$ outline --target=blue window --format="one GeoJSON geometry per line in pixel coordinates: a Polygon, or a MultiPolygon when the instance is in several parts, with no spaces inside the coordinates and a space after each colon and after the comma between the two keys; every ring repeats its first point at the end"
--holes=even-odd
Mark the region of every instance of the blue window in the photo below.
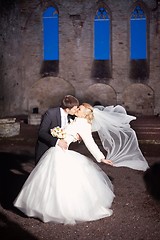
{"type": "Polygon", "coordinates": [[[44,12],[43,17],[43,24],[44,42],[44,60],[58,60],[59,58],[59,43],[58,26],[58,14],[57,10],[53,7],[50,7],[44,12]]]}
{"type": "Polygon", "coordinates": [[[147,52],[146,33],[146,17],[144,12],[140,6],[136,6],[132,13],[131,12],[130,25],[130,59],[136,60],[137,59],[146,59],[147,57],[147,52]]]}
{"type": "Polygon", "coordinates": [[[110,18],[108,13],[105,8],[99,8],[96,13],[96,15],[94,21],[94,59],[97,60],[110,60],[110,18]]]}

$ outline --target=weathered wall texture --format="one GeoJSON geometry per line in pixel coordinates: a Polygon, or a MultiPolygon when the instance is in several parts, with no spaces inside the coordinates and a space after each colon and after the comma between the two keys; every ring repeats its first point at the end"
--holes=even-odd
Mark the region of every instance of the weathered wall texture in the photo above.
{"type": "Polygon", "coordinates": [[[57,1],[45,0],[1,0],[0,5],[0,43],[1,47],[0,60],[0,117],[21,114],[27,114],[32,111],[32,108],[38,107],[41,114],[49,107],[59,105],[61,99],[64,95],[69,93],[75,95],[82,101],[88,101],[93,104],[96,100],[105,105],[118,104],[124,105],[128,111],[138,115],[150,115],[160,113],[160,23],[160,5],[156,6],[156,1],[144,0],[146,1],[140,1],[146,9],[148,22],[148,52],[149,76],[145,79],[132,79],[133,72],[130,75],[129,50],[129,25],[130,13],[133,5],[137,1],[131,0],[114,0],[101,1],[105,3],[111,14],[112,46],[111,77],[99,79],[92,76],[94,70],[93,53],[93,41],[94,31],[93,27],[94,17],[100,1],[95,0],[61,0],[57,1]],[[60,53],[59,64],[59,71],[57,76],[50,76],[42,78],[41,71],[43,64],[43,31],[42,16],[45,9],[50,6],[57,7],[59,14],[59,49],[60,53]]]}

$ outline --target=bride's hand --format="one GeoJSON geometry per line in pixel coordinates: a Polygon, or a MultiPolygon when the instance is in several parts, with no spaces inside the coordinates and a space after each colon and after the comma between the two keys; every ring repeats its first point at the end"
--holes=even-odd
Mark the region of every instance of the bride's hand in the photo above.
{"type": "Polygon", "coordinates": [[[110,160],[106,159],[102,159],[102,162],[109,165],[113,166],[113,162],[110,160]]]}

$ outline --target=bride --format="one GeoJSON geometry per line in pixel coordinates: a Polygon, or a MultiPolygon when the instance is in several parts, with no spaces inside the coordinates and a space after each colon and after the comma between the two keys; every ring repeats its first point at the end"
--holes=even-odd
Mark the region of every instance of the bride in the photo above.
{"type": "MultiPolygon", "coordinates": [[[[95,220],[110,216],[112,215],[111,205],[114,198],[113,187],[111,182],[108,177],[97,164],[87,157],[81,154],[71,150],[64,150],[57,145],[55,147],[51,147],[41,158],[37,166],[35,167],[26,181],[14,203],[14,206],[18,208],[29,217],[35,217],[40,219],[44,222],[49,222],[49,221],[67,224],[74,224],[81,221],[88,221],[95,220]]],[[[99,149],[92,137],[91,130],[91,125],[93,118],[93,110],[91,106],[86,104],[80,106],[76,114],[77,118],[64,129],[66,135],[64,140],[67,142],[69,147],[70,143],[77,140],[79,134],[86,146],[97,161],[112,165],[111,160],[106,160],[104,155],[99,149]]]]}

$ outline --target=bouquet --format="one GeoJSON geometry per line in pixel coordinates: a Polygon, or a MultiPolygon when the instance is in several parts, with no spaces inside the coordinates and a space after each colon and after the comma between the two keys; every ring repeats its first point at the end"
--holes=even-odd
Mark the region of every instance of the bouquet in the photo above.
{"type": "Polygon", "coordinates": [[[58,126],[56,127],[55,127],[52,129],[50,129],[51,134],[53,137],[57,137],[59,139],[64,139],[66,137],[66,133],[63,129],[58,126]]]}

